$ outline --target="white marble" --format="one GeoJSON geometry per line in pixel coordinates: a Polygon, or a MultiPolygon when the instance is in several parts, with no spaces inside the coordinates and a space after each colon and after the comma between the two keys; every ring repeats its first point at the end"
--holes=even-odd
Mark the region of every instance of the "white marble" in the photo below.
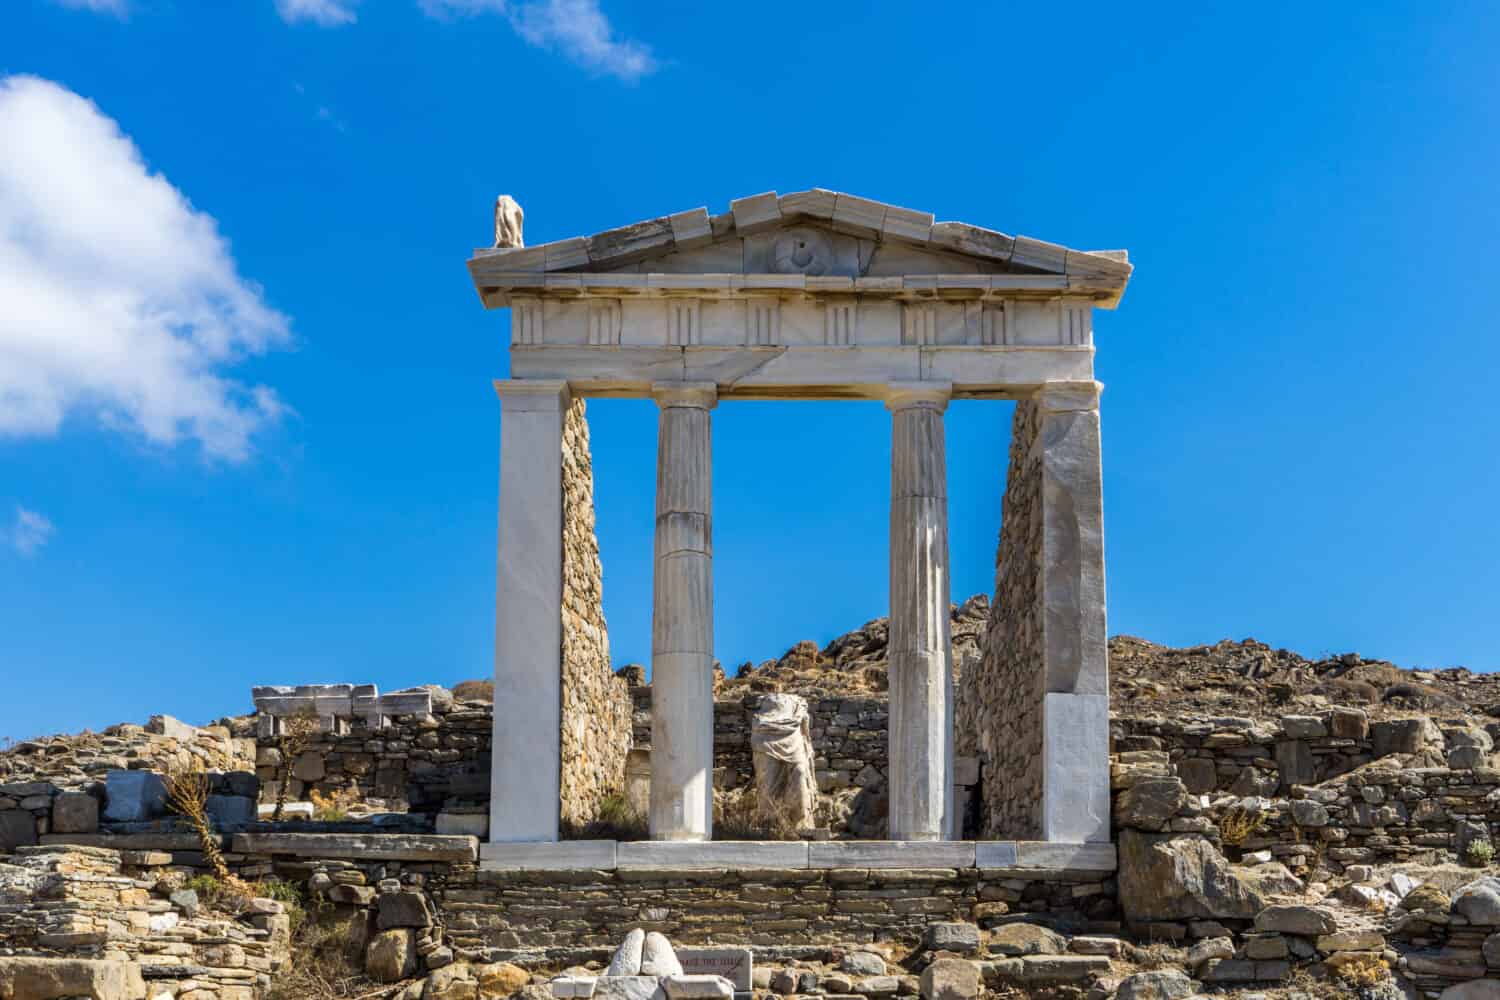
{"type": "Polygon", "coordinates": [[[1006,841],[976,841],[975,845],[976,849],[976,867],[983,869],[1003,869],[1017,867],[1017,843],[1006,841]]]}
{"type": "Polygon", "coordinates": [[[1110,840],[1109,719],[1108,694],[1074,694],[1049,692],[1044,697],[1042,836],[1051,843],[1106,843],[1110,840]]]}
{"type": "Polygon", "coordinates": [[[1115,846],[1109,843],[1085,844],[1070,844],[1033,841],[1018,842],[1016,868],[1082,871],[1113,871],[1118,867],[1115,846]]]}
{"type": "Polygon", "coordinates": [[[616,867],[616,841],[572,840],[551,842],[517,842],[480,844],[480,865],[481,869],[508,870],[609,870],[616,867]]]}
{"type": "Polygon", "coordinates": [[[788,869],[808,867],[808,843],[800,841],[714,841],[697,842],[643,841],[620,843],[616,861],[620,869],[753,869],[757,868],[788,869]]]}
{"type": "Polygon", "coordinates": [[[718,398],[714,383],[660,383],[652,390],[659,407],[652,667],[652,760],[649,829],[653,841],[702,841],[712,837],[713,701],[712,691],[713,625],[711,531],[711,411],[718,398]]]}
{"type": "Polygon", "coordinates": [[[943,416],[951,390],[948,385],[910,382],[889,385],[885,402],[892,413],[892,496],[890,520],[890,631],[888,660],[890,703],[890,832],[893,839],[936,841],[952,837],[953,711],[949,607],[950,599],[945,450],[943,416]]]}
{"type": "Polygon", "coordinates": [[[715,975],[728,979],[737,991],[748,992],[753,988],[753,953],[748,947],[722,946],[683,946],[675,949],[686,974],[695,975],[715,975]]]}
{"type": "Polygon", "coordinates": [[[614,953],[603,975],[610,976],[633,976],[640,975],[645,937],[645,931],[639,928],[634,928],[629,931],[614,953]]]}
{"type": "Polygon", "coordinates": [[[496,381],[495,387],[502,400],[501,437],[501,492],[499,516],[490,837],[495,842],[557,841],[559,832],[561,676],[562,510],[561,473],[563,416],[569,399],[566,381],[496,381]]]}
{"type": "Polygon", "coordinates": [[[815,869],[862,868],[973,868],[976,862],[975,841],[829,841],[809,843],[809,867],[815,869]]]}

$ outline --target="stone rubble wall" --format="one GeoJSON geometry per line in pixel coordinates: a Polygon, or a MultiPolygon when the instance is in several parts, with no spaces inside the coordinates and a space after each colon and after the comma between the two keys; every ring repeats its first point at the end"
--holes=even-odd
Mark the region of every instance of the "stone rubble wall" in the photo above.
{"type": "Polygon", "coordinates": [[[1040,839],[1043,766],[1044,657],[1040,575],[1042,555],[1042,466],[1039,442],[1040,410],[1036,403],[1026,399],[1016,404],[997,556],[995,592],[980,661],[961,675],[956,686],[955,729],[957,754],[979,759],[981,774],[976,824],[978,836],[991,839],[1040,839]]]}
{"type": "Polygon", "coordinates": [[[576,398],[567,409],[563,432],[563,476],[561,809],[560,818],[564,827],[584,828],[597,817],[601,801],[624,792],[626,757],[631,748],[631,701],[628,685],[611,670],[607,628],[602,605],[603,574],[595,527],[594,485],[585,402],[576,398]]]}
{"type": "Polygon", "coordinates": [[[1316,859],[1341,865],[1457,859],[1470,839],[1500,840],[1500,761],[1489,750],[1495,737],[1469,720],[1442,726],[1425,717],[1368,722],[1362,710],[1336,707],[1317,715],[1287,716],[1273,722],[1239,718],[1114,719],[1115,769],[1149,765],[1152,758],[1167,764],[1189,795],[1209,804],[1199,815],[1171,817],[1172,830],[1187,831],[1208,827],[1233,809],[1257,816],[1255,828],[1241,846],[1246,850],[1270,850],[1277,859],[1295,865],[1316,859]]]}
{"type": "MultiPolygon", "coordinates": [[[[361,799],[392,811],[481,816],[487,812],[493,719],[490,705],[470,702],[455,703],[450,696],[434,698],[433,713],[390,718],[382,729],[370,729],[357,720],[346,733],[320,732],[290,766],[288,801],[304,801],[315,791],[325,797],[353,787],[361,799]]],[[[276,737],[259,737],[256,761],[262,803],[275,800],[283,762],[281,745],[276,737]]]]}
{"type": "Polygon", "coordinates": [[[1101,879],[1098,873],[1039,872],[1028,878],[992,878],[975,869],[670,871],[637,870],[552,872],[471,871],[455,865],[443,886],[432,893],[455,946],[542,951],[577,959],[573,952],[612,949],[631,928],[643,925],[666,934],[673,942],[688,944],[722,942],[767,947],[886,941],[919,942],[932,921],[976,920],[983,923],[1011,912],[1043,912],[1059,920],[1110,922],[1115,912],[1113,879],[1101,879]]]}
{"type": "Polygon", "coordinates": [[[288,962],[290,920],[275,900],[255,900],[239,917],[210,910],[196,901],[169,897],[169,883],[162,880],[171,855],[150,851],[120,851],[93,847],[60,845],[20,848],[13,856],[0,860],[0,979],[6,962],[23,963],[37,957],[70,964],[69,976],[76,978],[89,972],[85,961],[127,963],[146,984],[149,996],[198,996],[229,1000],[251,1000],[266,993],[273,975],[288,962]]]}

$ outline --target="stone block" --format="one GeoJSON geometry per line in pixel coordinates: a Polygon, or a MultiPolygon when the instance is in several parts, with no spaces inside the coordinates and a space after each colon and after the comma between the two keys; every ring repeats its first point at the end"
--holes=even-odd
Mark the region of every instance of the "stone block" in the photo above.
{"type": "Polygon", "coordinates": [[[236,795],[208,795],[206,805],[207,811],[219,830],[224,831],[242,827],[254,823],[257,818],[257,804],[255,798],[236,795]]]}
{"type": "Polygon", "coordinates": [[[99,823],[99,801],[93,796],[84,792],[62,792],[53,800],[51,828],[52,833],[66,833],[89,834],[97,832],[99,823]]]}
{"type": "Polygon", "coordinates": [[[0,851],[9,852],[18,847],[35,845],[38,841],[38,837],[35,818],[31,812],[22,810],[0,810],[0,851]]]}
{"type": "Polygon", "coordinates": [[[666,994],[660,987],[658,979],[653,976],[606,976],[597,977],[595,985],[594,1000],[665,1000],[666,994]]]}
{"type": "Polygon", "coordinates": [[[1057,843],[1107,843],[1110,839],[1109,738],[1108,695],[1047,692],[1043,704],[1044,773],[1043,778],[1042,833],[1047,841],[1057,843]]]}
{"type": "Polygon", "coordinates": [[[1186,758],[1175,764],[1178,777],[1190,794],[1205,794],[1213,792],[1217,785],[1217,769],[1214,760],[1206,758],[1186,758]]]}
{"type": "Polygon", "coordinates": [[[954,772],[953,783],[958,786],[972,786],[979,784],[979,761],[977,757],[969,756],[955,756],[954,761],[954,772]]]}
{"type": "Polygon", "coordinates": [[[1061,935],[1039,924],[1018,922],[1001,925],[991,931],[989,946],[991,953],[1011,957],[1047,954],[1061,954],[1067,950],[1066,939],[1061,935]]]}
{"type": "Polygon", "coordinates": [[[478,858],[478,844],[472,837],[388,833],[332,834],[302,833],[237,833],[232,840],[234,853],[284,855],[308,858],[327,858],[357,860],[444,861],[473,862],[478,858]]]}
{"type": "Polygon", "coordinates": [[[669,1000],[733,1000],[736,986],[725,978],[713,975],[680,974],[663,977],[661,986],[669,1000]]]}
{"type": "Polygon", "coordinates": [[[1334,738],[1362,740],[1368,736],[1369,726],[1367,714],[1363,710],[1344,707],[1334,707],[1330,713],[1329,730],[1334,738]]]}
{"type": "Polygon", "coordinates": [[[1425,717],[1378,721],[1371,726],[1371,735],[1373,739],[1375,756],[1380,757],[1396,753],[1405,754],[1418,753],[1431,744],[1443,745],[1442,733],[1431,720],[1425,717]]]}
{"type": "Polygon", "coordinates": [[[145,727],[148,732],[166,736],[185,743],[194,741],[199,731],[196,727],[187,724],[169,715],[155,715],[150,717],[145,727]]]}
{"type": "Polygon", "coordinates": [[[146,770],[112,770],[106,774],[104,819],[109,822],[138,822],[159,818],[166,813],[166,787],[161,775],[146,770]]]}
{"type": "Polygon", "coordinates": [[[1058,982],[1081,981],[1110,971],[1110,959],[1104,956],[1044,955],[1031,955],[1022,958],[1022,979],[1029,982],[1058,982]]]}
{"type": "Polygon", "coordinates": [[[976,841],[975,845],[976,851],[976,867],[983,869],[1004,869],[1018,867],[1017,843],[1005,841],[976,841]]]}
{"type": "Polygon", "coordinates": [[[751,949],[742,947],[683,947],[676,948],[677,956],[686,974],[699,975],[714,975],[730,980],[736,991],[743,992],[752,990],[754,968],[751,949]]]}
{"type": "Polygon", "coordinates": [[[561,976],[551,981],[552,995],[560,1000],[586,1000],[594,995],[596,985],[596,977],[588,976],[561,976]]]}
{"type": "Polygon", "coordinates": [[[973,923],[963,922],[934,922],[927,925],[927,947],[932,950],[952,952],[963,955],[972,955],[979,953],[981,938],[979,927],[973,923]]]}
{"type": "Polygon", "coordinates": [[[381,930],[401,927],[424,928],[432,924],[431,916],[425,898],[421,892],[409,891],[383,892],[378,899],[378,925],[381,930]]]}
{"type": "Polygon", "coordinates": [[[802,841],[638,841],[619,843],[616,855],[616,865],[622,869],[754,869],[758,868],[781,869],[806,868],[809,864],[809,844],[802,841]]]}
{"type": "Polygon", "coordinates": [[[574,841],[540,842],[488,843],[480,846],[480,868],[488,870],[610,870],[616,868],[617,844],[614,840],[580,840],[574,841]]]}
{"type": "Polygon", "coordinates": [[[454,813],[440,813],[435,820],[434,829],[437,834],[448,835],[467,835],[481,838],[488,837],[489,819],[488,814],[454,813]]]}
{"type": "Polygon", "coordinates": [[[928,1000],[975,1000],[982,992],[981,974],[974,963],[964,959],[941,958],[931,963],[923,972],[920,981],[921,996],[928,1000]]]}
{"type": "Polygon", "coordinates": [[[1303,740],[1321,738],[1328,735],[1327,729],[1320,717],[1316,716],[1283,716],[1280,721],[1285,737],[1290,740],[1303,740]]]}
{"type": "Polygon", "coordinates": [[[1180,970],[1157,970],[1133,974],[1120,983],[1114,1000],[1184,1000],[1198,993],[1192,979],[1180,970]]]}
{"type": "Polygon", "coordinates": [[[1268,906],[1256,915],[1254,925],[1257,930],[1310,937],[1316,937],[1333,933],[1337,927],[1333,914],[1325,908],[1296,904],[1268,906]]]}
{"type": "Polygon", "coordinates": [[[25,957],[0,957],[0,996],[10,1000],[53,1000],[65,997],[87,997],[96,1000],[140,1000],[146,996],[146,987],[138,965],[123,961],[69,958],[25,957]]]}
{"type": "Polygon", "coordinates": [[[323,754],[316,750],[307,750],[301,754],[292,766],[292,776],[301,782],[314,782],[322,780],[326,775],[326,764],[323,754]]]}
{"type": "Polygon", "coordinates": [[[1117,862],[1115,845],[1108,843],[1053,843],[1024,841],[1016,843],[1017,857],[1016,868],[1038,868],[1077,871],[1090,871],[1111,872],[1115,870],[1117,862]]]}
{"type": "Polygon", "coordinates": [[[974,868],[976,860],[975,842],[953,841],[842,841],[838,842],[813,842],[808,844],[809,867],[819,869],[844,868],[888,868],[905,869],[928,868],[974,868]]]}

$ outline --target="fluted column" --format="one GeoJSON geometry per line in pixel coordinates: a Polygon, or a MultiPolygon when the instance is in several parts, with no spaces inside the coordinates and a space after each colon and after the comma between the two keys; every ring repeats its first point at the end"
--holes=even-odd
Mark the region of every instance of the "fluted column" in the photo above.
{"type": "Polygon", "coordinates": [[[653,385],[653,395],[659,406],[652,663],[652,766],[649,826],[652,840],[708,840],[712,834],[713,700],[712,688],[713,623],[711,527],[711,411],[718,399],[715,383],[684,382],[653,385]]]}
{"type": "Polygon", "coordinates": [[[896,840],[940,840],[949,838],[952,806],[953,716],[949,607],[950,599],[944,413],[952,389],[948,383],[914,382],[888,385],[885,403],[892,413],[892,496],[890,521],[889,740],[889,835],[896,840]]]}
{"type": "Polygon", "coordinates": [[[490,840],[494,842],[558,841],[560,796],[562,541],[562,430],[570,395],[566,381],[496,380],[495,388],[502,401],[501,442],[501,488],[498,533],[490,840]]]}

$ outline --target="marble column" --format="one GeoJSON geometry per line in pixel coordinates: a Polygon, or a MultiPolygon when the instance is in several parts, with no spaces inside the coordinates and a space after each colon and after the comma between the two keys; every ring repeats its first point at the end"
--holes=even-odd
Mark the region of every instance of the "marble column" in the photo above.
{"type": "Polygon", "coordinates": [[[953,705],[949,613],[950,597],[944,413],[952,389],[948,383],[911,382],[888,385],[884,401],[892,414],[892,496],[890,520],[889,743],[889,827],[892,840],[942,840],[951,837],[953,742],[953,705]]]}
{"type": "Polygon", "coordinates": [[[713,802],[713,611],[711,530],[711,412],[717,401],[717,386],[710,381],[654,384],[652,394],[659,406],[652,652],[652,764],[649,821],[650,837],[655,840],[701,841],[711,839],[713,802]]]}
{"type": "Polygon", "coordinates": [[[1099,398],[1101,386],[1092,381],[1047,383],[1035,396],[1039,411],[1038,445],[1041,459],[1042,543],[1040,574],[1045,682],[1043,753],[1042,835],[1052,842],[1103,842],[1109,840],[1108,682],[1099,398]]]}
{"type": "Polygon", "coordinates": [[[490,835],[491,842],[557,841],[559,836],[560,788],[562,541],[562,431],[570,394],[566,381],[512,380],[494,382],[502,403],[501,438],[501,491],[499,513],[490,835]]]}

